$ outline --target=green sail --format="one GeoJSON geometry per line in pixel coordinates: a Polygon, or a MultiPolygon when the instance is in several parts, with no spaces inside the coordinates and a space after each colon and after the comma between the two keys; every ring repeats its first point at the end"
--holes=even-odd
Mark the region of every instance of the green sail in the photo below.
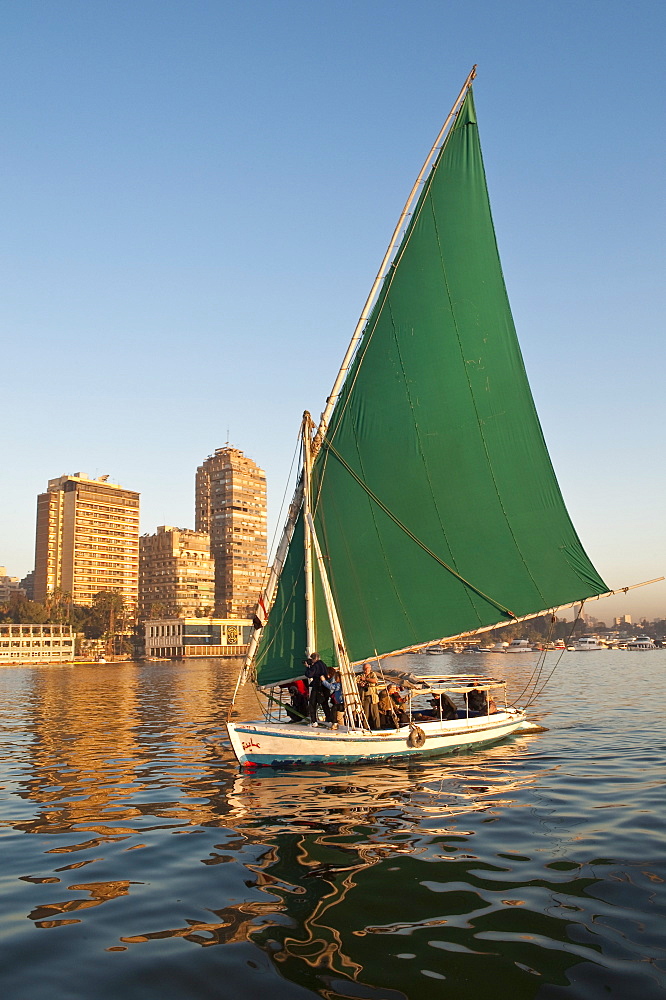
{"type": "Polygon", "coordinates": [[[302,510],[296,521],[291,541],[278,583],[276,592],[267,622],[262,631],[254,663],[257,682],[262,686],[302,674],[302,661],[307,651],[305,599],[304,546],[304,524],[302,510]]]}
{"type": "MultiPolygon", "coordinates": [[[[267,623],[262,632],[254,664],[257,682],[262,686],[279,682],[302,674],[303,668],[302,662],[307,650],[304,556],[304,521],[302,509],[298,516],[267,623]]],[[[338,665],[319,572],[315,563],[313,567],[313,583],[315,610],[315,644],[321,657],[327,665],[338,665]]]]}
{"type": "Polygon", "coordinates": [[[434,639],[452,636],[608,591],[585,554],[565,508],[549,458],[527,380],[502,275],[490,209],[471,89],[417,203],[413,217],[379,296],[335,408],[312,473],[315,520],[350,658],[356,660],[434,639]]]}
{"type": "MultiPolygon", "coordinates": [[[[471,89],[415,207],[412,219],[373,310],[314,463],[312,491],[316,527],[350,658],[356,660],[504,622],[608,591],[585,554],[565,508],[549,458],[527,380],[503,280],[489,204],[471,89]]],[[[306,647],[303,516],[300,512],[255,663],[259,684],[275,683],[299,672],[306,647]]],[[[313,568],[316,645],[325,662],[335,663],[334,649],[316,564],[313,568]]]]}

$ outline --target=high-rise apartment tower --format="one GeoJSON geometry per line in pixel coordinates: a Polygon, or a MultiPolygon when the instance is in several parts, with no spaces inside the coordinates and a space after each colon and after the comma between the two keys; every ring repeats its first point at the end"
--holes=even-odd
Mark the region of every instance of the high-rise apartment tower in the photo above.
{"type": "Polygon", "coordinates": [[[139,618],[187,617],[197,614],[211,616],[215,605],[214,562],[210,552],[210,539],[207,533],[161,525],[155,534],[141,536],[139,543],[139,618]]]}
{"type": "Polygon", "coordinates": [[[224,618],[236,617],[245,618],[254,613],[266,570],[267,552],[266,479],[264,472],[238,449],[227,446],[218,449],[198,468],[196,476],[196,529],[210,533],[211,551],[215,559],[215,576],[216,614],[224,618]]]}
{"type": "Polygon", "coordinates": [[[101,591],[116,591],[123,597],[125,607],[131,611],[136,609],[138,593],[139,545],[139,494],[108,482],[106,475],[96,479],[78,473],[48,481],[47,492],[38,497],[37,514],[34,595],[36,601],[43,601],[57,589],[70,593],[75,604],[91,605],[95,594],[101,591]]]}

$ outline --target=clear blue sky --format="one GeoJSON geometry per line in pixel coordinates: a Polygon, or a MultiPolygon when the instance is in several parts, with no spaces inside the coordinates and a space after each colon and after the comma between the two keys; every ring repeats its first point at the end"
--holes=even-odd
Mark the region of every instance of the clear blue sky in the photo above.
{"type": "MultiPolygon", "coordinates": [[[[2,132],[0,195],[3,222],[0,309],[4,428],[0,469],[0,563],[19,576],[33,566],[35,500],[51,477],[83,470],[142,492],[142,532],[164,523],[192,527],[195,466],[228,439],[267,469],[272,522],[276,519],[303,409],[319,414],[412,180],[473,62],[479,65],[475,96],[499,246],[523,352],[549,448],[572,519],[601,575],[615,588],[666,573],[664,335],[664,214],[666,5],[660,2],[505,0],[398,0],[283,0],[228,3],[221,0],[5,0],[0,4],[2,132]]],[[[602,619],[624,612],[666,617],[666,584],[590,606],[602,619]]]]}

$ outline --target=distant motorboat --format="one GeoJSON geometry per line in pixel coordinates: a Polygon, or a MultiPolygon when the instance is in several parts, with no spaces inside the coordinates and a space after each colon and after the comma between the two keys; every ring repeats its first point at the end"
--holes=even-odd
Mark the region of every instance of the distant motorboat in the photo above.
{"type": "Polygon", "coordinates": [[[522,639],[513,639],[508,645],[505,650],[505,653],[528,653],[533,651],[532,645],[528,640],[522,639]]]}
{"type": "Polygon", "coordinates": [[[598,650],[608,648],[601,640],[596,637],[582,636],[574,644],[573,648],[575,651],[598,650]]]}
{"type": "Polygon", "coordinates": [[[504,642],[498,643],[488,651],[498,653],[529,653],[533,651],[532,645],[527,639],[515,639],[510,642],[504,642]]]}
{"type": "Polygon", "coordinates": [[[625,648],[628,650],[657,649],[656,645],[649,636],[637,636],[632,639],[627,641],[625,648]]]}

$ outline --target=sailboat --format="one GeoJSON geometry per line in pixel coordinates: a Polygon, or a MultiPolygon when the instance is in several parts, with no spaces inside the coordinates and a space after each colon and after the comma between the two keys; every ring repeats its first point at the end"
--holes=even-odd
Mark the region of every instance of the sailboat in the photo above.
{"type": "Polygon", "coordinates": [[[547,451],[522,360],[501,269],[482,159],[472,87],[473,67],[411,191],[318,424],[306,412],[302,424],[302,466],[284,530],[255,621],[255,629],[237,687],[251,680],[266,698],[263,719],[226,723],[237,761],[249,766],[360,761],[441,754],[487,744],[533,727],[524,710],[507,703],[503,681],[480,675],[425,675],[402,679],[409,710],[390,728],[372,729],[357,686],[356,670],[370,660],[380,683],[389,684],[391,656],[473,635],[611,592],[587,557],[566,510],[547,451]],[[286,712],[288,684],[303,675],[303,658],[314,651],[339,672],[344,702],[344,724],[336,725],[286,712]],[[414,704],[445,692],[457,707],[455,719],[416,712],[414,704]],[[485,699],[485,711],[471,709],[474,689],[485,699]]]}

